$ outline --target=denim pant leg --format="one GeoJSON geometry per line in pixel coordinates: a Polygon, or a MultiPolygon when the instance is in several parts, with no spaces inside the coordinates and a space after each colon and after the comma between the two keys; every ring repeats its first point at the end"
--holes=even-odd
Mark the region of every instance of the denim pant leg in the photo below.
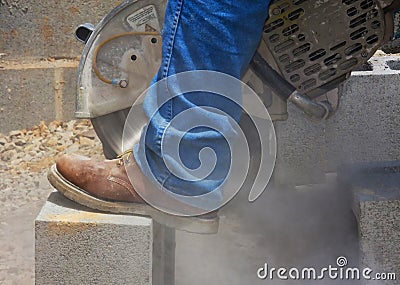
{"type": "MultiPolygon", "coordinates": [[[[201,70],[218,71],[240,79],[243,74],[258,45],[261,35],[263,26],[268,14],[269,0],[170,0],[167,4],[164,27],[162,34],[163,38],[162,61],[161,66],[153,81],[157,82],[169,76],[186,71],[201,70]]],[[[135,149],[135,157],[140,168],[144,171],[145,159],[158,183],[167,190],[181,195],[198,196],[212,191],[218,187],[224,179],[229,168],[231,154],[226,141],[220,133],[209,128],[201,127],[192,130],[180,140],[180,158],[187,168],[194,169],[200,166],[199,153],[205,146],[213,149],[217,157],[217,163],[213,172],[206,178],[201,181],[194,182],[179,178],[172,174],[166,166],[165,159],[172,159],[161,154],[161,142],[166,129],[173,118],[183,111],[196,106],[209,106],[221,110],[238,121],[242,111],[241,107],[223,97],[203,92],[194,92],[190,94],[175,97],[161,106],[156,106],[163,94],[150,93],[145,97],[144,110],[148,117],[152,115],[150,110],[158,109],[157,115],[151,118],[146,130],[142,134],[140,142],[135,149]]],[[[204,116],[214,121],[231,136],[235,136],[231,123],[227,118],[216,113],[204,111],[204,116]]],[[[171,130],[178,133],[180,130],[171,130]]]]}

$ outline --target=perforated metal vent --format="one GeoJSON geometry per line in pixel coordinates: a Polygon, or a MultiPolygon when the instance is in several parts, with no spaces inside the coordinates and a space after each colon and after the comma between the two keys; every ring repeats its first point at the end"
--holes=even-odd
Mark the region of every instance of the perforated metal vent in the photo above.
{"type": "Polygon", "coordinates": [[[366,62],[380,46],[384,37],[384,15],[376,0],[282,0],[272,3],[270,10],[270,16],[264,27],[263,38],[270,50],[283,76],[301,92],[311,97],[316,97],[327,91],[330,82],[344,79],[348,73],[366,62]]]}

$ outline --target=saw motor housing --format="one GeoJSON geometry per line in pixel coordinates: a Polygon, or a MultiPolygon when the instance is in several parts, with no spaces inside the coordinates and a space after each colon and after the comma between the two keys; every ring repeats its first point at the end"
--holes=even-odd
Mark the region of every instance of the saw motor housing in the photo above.
{"type": "Polygon", "coordinates": [[[310,1],[300,0],[292,1],[277,1],[270,6],[270,16],[264,28],[263,38],[280,72],[284,78],[299,90],[302,94],[314,99],[335,87],[350,75],[350,72],[366,62],[390,36],[393,30],[392,23],[386,21],[386,16],[378,1],[374,0],[310,1]]]}

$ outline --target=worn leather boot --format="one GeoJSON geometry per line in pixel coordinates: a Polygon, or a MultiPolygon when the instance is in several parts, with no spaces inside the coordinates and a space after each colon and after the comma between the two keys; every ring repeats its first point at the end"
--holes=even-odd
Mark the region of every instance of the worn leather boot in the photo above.
{"type": "MultiPolygon", "coordinates": [[[[148,193],[149,189],[153,186],[142,173],[136,163],[131,151],[129,151],[113,160],[100,160],[74,154],[64,155],[57,159],[56,164],[52,166],[48,174],[48,180],[59,192],[69,199],[89,208],[105,212],[137,215],[150,216],[158,222],[169,227],[194,233],[212,234],[218,231],[219,220],[216,211],[203,215],[192,217],[172,215],[159,209],[167,209],[172,205],[176,208],[182,206],[183,212],[191,207],[180,204],[174,199],[165,196],[161,199],[162,204],[150,206],[142,199],[130,182],[126,170],[126,168],[135,180],[135,186],[139,187],[140,191],[148,193]]],[[[153,189],[154,195],[159,195],[159,191],[153,189]]]]}
{"type": "MultiPolygon", "coordinates": [[[[132,168],[138,168],[132,154],[127,153],[114,160],[100,160],[88,158],[84,156],[74,154],[61,156],[56,162],[57,171],[67,180],[74,185],[82,189],[88,193],[98,198],[110,201],[144,203],[143,199],[139,196],[130,182],[125,169],[125,164],[132,168]]],[[[139,180],[141,176],[138,172],[137,179],[139,180]]]]}

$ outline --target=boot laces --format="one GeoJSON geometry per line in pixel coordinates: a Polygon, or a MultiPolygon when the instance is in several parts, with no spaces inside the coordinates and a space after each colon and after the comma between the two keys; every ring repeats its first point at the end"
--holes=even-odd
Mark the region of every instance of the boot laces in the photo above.
{"type": "Polygon", "coordinates": [[[117,164],[119,167],[124,165],[124,164],[128,163],[130,159],[133,154],[132,148],[127,150],[117,156],[117,164]]]}

